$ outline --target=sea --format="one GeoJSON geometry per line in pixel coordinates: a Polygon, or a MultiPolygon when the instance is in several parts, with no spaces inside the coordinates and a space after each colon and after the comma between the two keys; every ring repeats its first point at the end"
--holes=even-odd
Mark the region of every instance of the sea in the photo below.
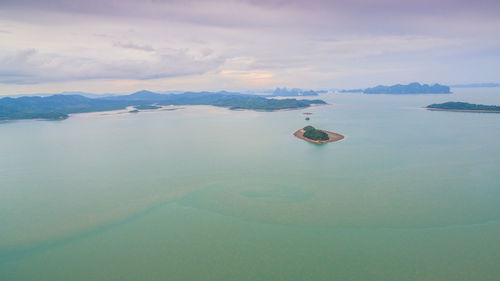
{"type": "Polygon", "coordinates": [[[133,114],[121,111],[75,114],[62,121],[27,120],[0,123],[0,280],[48,280],[52,281],[93,280],[413,280],[500,280],[500,114],[432,111],[421,108],[429,104],[453,101],[500,105],[500,88],[464,88],[447,95],[370,95],[355,93],[330,93],[319,96],[329,104],[304,109],[272,112],[238,111],[208,106],[185,106],[172,110],[151,110],[133,114]],[[345,135],[342,141],[325,144],[308,143],[293,136],[293,132],[307,125],[345,135]]]}

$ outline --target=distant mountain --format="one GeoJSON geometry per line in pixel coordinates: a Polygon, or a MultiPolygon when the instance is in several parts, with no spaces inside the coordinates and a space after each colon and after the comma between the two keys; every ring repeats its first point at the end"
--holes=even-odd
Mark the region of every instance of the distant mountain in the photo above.
{"type": "MultiPolygon", "coordinates": [[[[80,95],[86,97],[92,98],[109,97],[117,95],[117,94],[108,93],[100,94],[91,93],[78,91],[65,91],[57,94],[66,95],[80,95]]],[[[55,94],[46,94],[43,96],[48,96],[53,95],[55,94]]],[[[32,94],[31,96],[33,96],[32,94]]]]}
{"type": "Polygon", "coordinates": [[[450,87],[438,84],[431,85],[418,83],[414,82],[416,83],[411,83],[407,85],[403,85],[399,84],[391,86],[384,86],[380,85],[372,88],[366,88],[363,92],[367,94],[447,94],[451,93],[450,91],[450,87]]]}
{"type": "Polygon", "coordinates": [[[14,98],[23,97],[34,97],[32,96],[44,97],[56,95],[78,95],[86,97],[93,98],[107,97],[116,96],[117,94],[106,93],[104,94],[97,94],[85,92],[77,91],[63,91],[65,92],[55,93],[44,93],[24,94],[8,95],[0,96],[1,97],[10,97],[14,98]]]}
{"type": "Polygon", "coordinates": [[[452,88],[474,88],[491,87],[500,87],[500,84],[498,83],[471,83],[469,84],[461,84],[451,85],[452,88]]]}
{"type": "Polygon", "coordinates": [[[166,95],[153,92],[145,90],[142,90],[129,95],[119,96],[115,96],[109,99],[118,100],[129,100],[127,101],[147,100],[151,101],[162,100],[166,95]]]}
{"type": "Polygon", "coordinates": [[[68,117],[68,114],[75,113],[104,111],[122,109],[131,106],[166,105],[210,105],[238,109],[263,110],[267,111],[307,107],[313,104],[326,104],[321,100],[272,99],[270,99],[260,96],[229,93],[224,91],[215,93],[211,92],[186,92],[182,94],[161,94],[143,90],[130,95],[116,96],[100,98],[90,98],[79,95],[54,95],[46,97],[26,97],[12,98],[8,97],[0,99],[0,120],[27,119],[64,119],[68,117]]]}
{"type": "Polygon", "coordinates": [[[342,93],[362,93],[365,91],[362,89],[344,89],[339,91],[342,93]]]}
{"type": "Polygon", "coordinates": [[[273,96],[317,96],[318,94],[318,92],[311,90],[303,90],[298,88],[294,88],[289,90],[285,87],[286,88],[276,88],[273,92],[273,96]]]}

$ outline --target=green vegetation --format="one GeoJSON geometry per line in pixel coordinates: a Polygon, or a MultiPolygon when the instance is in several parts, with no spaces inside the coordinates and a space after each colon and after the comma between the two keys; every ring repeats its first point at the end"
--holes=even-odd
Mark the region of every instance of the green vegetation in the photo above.
{"type": "Polygon", "coordinates": [[[229,102],[217,103],[213,105],[219,106],[228,107],[233,110],[241,109],[245,109],[266,111],[270,111],[286,109],[303,108],[308,107],[312,104],[325,104],[325,102],[321,100],[307,100],[285,99],[269,99],[262,97],[258,97],[258,99],[254,98],[244,99],[238,98],[229,102]]]}
{"type": "Polygon", "coordinates": [[[476,111],[481,112],[500,112],[500,106],[490,105],[473,104],[462,102],[445,102],[447,103],[437,104],[432,104],[426,107],[426,108],[430,109],[451,110],[449,111],[458,110],[476,111]]]}
{"type": "Polygon", "coordinates": [[[134,106],[136,110],[155,109],[162,105],[209,105],[229,108],[234,110],[239,109],[270,111],[284,109],[304,108],[314,104],[326,104],[323,100],[274,99],[254,95],[245,95],[236,93],[220,92],[188,92],[181,94],[162,94],[146,91],[141,91],[130,95],[106,97],[102,98],[90,98],[79,95],[56,95],[45,97],[34,97],[6,98],[0,99],[0,120],[29,119],[36,119],[36,118],[57,120],[67,118],[69,114],[74,113],[93,112],[123,109],[129,106],[134,106]]]}
{"type": "Polygon", "coordinates": [[[329,138],[328,134],[321,130],[315,129],[315,128],[311,126],[308,126],[304,127],[304,131],[305,129],[304,137],[305,137],[312,140],[319,141],[324,141],[329,140],[329,138]]]}
{"type": "Polygon", "coordinates": [[[127,105],[122,101],[111,101],[102,99],[93,99],[77,95],[55,95],[47,97],[34,97],[6,98],[0,99],[0,120],[29,119],[41,119],[58,120],[67,118],[68,114],[75,113],[91,112],[113,110],[125,108],[127,105]]]}

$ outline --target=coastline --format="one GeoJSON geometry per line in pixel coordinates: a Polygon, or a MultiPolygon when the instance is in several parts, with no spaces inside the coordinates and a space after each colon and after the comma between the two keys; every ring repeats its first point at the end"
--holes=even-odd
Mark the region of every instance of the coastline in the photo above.
{"type": "Polygon", "coordinates": [[[345,138],[343,135],[336,133],[324,130],[320,130],[328,134],[329,138],[329,140],[323,141],[318,141],[314,140],[304,137],[305,130],[303,129],[301,129],[293,133],[294,136],[298,138],[312,143],[319,144],[334,142],[339,141],[345,138]]]}
{"type": "Polygon", "coordinates": [[[232,109],[234,108],[225,107],[221,107],[233,111],[246,111],[265,112],[271,112],[288,111],[304,109],[309,107],[311,106],[307,106],[305,107],[288,108],[276,109],[272,109],[268,110],[262,109],[254,109],[238,108],[232,109]]]}
{"type": "MultiPolygon", "coordinates": [[[[80,116],[105,115],[109,115],[129,113],[134,110],[135,106],[129,106],[120,109],[108,110],[102,110],[83,112],[68,113],[66,118],[31,118],[9,119],[1,119],[0,122],[18,121],[25,120],[48,121],[62,121],[75,116],[80,116]]],[[[204,106],[208,106],[218,108],[223,108],[232,111],[244,111],[267,112],[274,112],[287,111],[300,110],[316,106],[322,106],[330,104],[311,104],[311,105],[302,107],[286,108],[272,110],[254,109],[249,109],[239,108],[233,109],[229,107],[212,105],[201,105],[204,106]]],[[[198,105],[161,105],[156,109],[146,109],[138,110],[138,112],[170,111],[173,111],[181,109],[192,106],[200,106],[198,105]]]]}
{"type": "Polygon", "coordinates": [[[479,110],[472,110],[454,109],[449,109],[435,108],[423,107],[423,109],[425,109],[433,111],[441,111],[458,112],[462,112],[479,113],[500,113],[500,111],[479,110]]]}

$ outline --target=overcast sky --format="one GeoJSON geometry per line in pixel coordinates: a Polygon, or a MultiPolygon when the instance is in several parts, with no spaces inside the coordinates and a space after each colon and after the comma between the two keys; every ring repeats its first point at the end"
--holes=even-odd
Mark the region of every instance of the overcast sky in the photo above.
{"type": "Polygon", "coordinates": [[[173,0],[0,0],[0,94],[41,93],[68,91],[84,91],[98,93],[124,93],[144,89],[160,91],[173,90],[237,90],[271,88],[286,86],[310,89],[327,88],[360,88],[382,84],[417,82],[450,84],[477,82],[500,82],[500,0],[330,0],[273,0],[221,1],[173,0]]]}

